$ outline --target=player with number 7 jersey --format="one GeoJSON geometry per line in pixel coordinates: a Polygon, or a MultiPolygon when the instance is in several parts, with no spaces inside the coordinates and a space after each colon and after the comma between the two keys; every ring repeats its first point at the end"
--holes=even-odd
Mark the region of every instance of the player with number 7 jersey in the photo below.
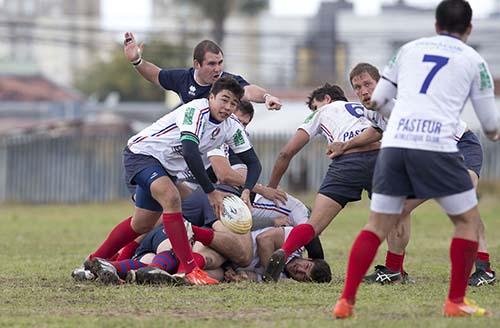
{"type": "MultiPolygon", "coordinates": [[[[366,189],[370,195],[372,188],[372,179],[376,160],[379,150],[380,143],[378,141],[359,147],[354,147],[332,161],[317,194],[309,221],[295,226],[281,248],[273,253],[263,275],[265,281],[277,281],[284,267],[288,257],[301,247],[307,244],[322,232],[347,203],[360,200],[362,191],[366,189]]],[[[329,144],[338,141],[348,141],[372,125],[364,115],[365,108],[359,103],[348,102],[342,89],[335,85],[324,84],[324,86],[314,90],[309,97],[308,106],[313,111],[289,141],[280,152],[274,166],[269,184],[273,188],[277,187],[293,156],[313,137],[317,135],[323,135],[329,144]]]]}
{"type": "Polygon", "coordinates": [[[371,97],[372,107],[381,111],[390,100],[397,98],[382,140],[382,148],[377,159],[373,180],[373,193],[369,220],[354,242],[350,252],[344,289],[333,310],[333,315],[337,318],[352,317],[358,287],[375,256],[380,245],[394,226],[400,222],[406,198],[435,199],[446,213],[455,227],[450,247],[451,270],[449,292],[443,307],[443,314],[450,317],[473,316],[486,316],[488,312],[465,298],[468,279],[477,254],[479,229],[481,221],[477,205],[477,196],[462,156],[458,151],[455,135],[464,105],[469,97],[485,134],[492,140],[499,140],[499,115],[494,101],[493,82],[485,62],[476,51],[465,43],[472,30],[472,8],[466,0],[442,0],[436,9],[435,36],[415,40],[404,45],[386,68],[371,97]]]}

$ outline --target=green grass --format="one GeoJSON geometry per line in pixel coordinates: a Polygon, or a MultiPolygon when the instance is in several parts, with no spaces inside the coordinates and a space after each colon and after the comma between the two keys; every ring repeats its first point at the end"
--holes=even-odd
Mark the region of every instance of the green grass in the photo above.
{"type": "MultiPolygon", "coordinates": [[[[412,229],[413,234],[407,253],[406,268],[417,281],[414,285],[375,286],[361,286],[358,298],[356,319],[335,322],[331,317],[331,308],[341,291],[348,251],[353,239],[367,220],[368,202],[362,202],[348,206],[324,233],[322,239],[327,258],[333,269],[334,281],[327,285],[303,284],[291,282],[276,284],[223,284],[211,287],[189,287],[103,286],[92,283],[75,283],[69,274],[98,244],[119,220],[129,215],[132,206],[126,202],[108,204],[32,206],[22,205],[1,205],[0,213],[0,326],[66,326],[211,327],[322,327],[326,326],[399,327],[496,327],[500,326],[500,291],[497,285],[470,290],[469,296],[497,314],[490,318],[460,319],[446,319],[441,317],[440,310],[447,292],[449,271],[448,248],[453,227],[436,205],[430,202],[415,211],[412,229]]],[[[500,204],[494,196],[482,198],[480,207],[487,229],[487,235],[493,267],[500,268],[500,204]]],[[[385,245],[379,251],[376,263],[384,263],[385,245]]]]}

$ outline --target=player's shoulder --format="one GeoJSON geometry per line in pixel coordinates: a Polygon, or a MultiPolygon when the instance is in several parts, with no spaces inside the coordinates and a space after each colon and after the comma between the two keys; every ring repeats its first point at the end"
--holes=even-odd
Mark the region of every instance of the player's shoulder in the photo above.
{"type": "Polygon", "coordinates": [[[178,115],[184,115],[184,113],[188,112],[192,112],[192,116],[196,111],[200,111],[204,113],[209,111],[209,104],[208,99],[204,98],[200,98],[202,99],[195,99],[191,101],[180,106],[180,107],[172,112],[178,115]]]}
{"type": "Polygon", "coordinates": [[[178,78],[181,77],[188,77],[193,74],[193,68],[172,68],[168,69],[161,69],[160,74],[164,74],[174,76],[178,78]]]}
{"type": "Polygon", "coordinates": [[[239,128],[244,129],[243,125],[235,114],[231,114],[224,122],[225,125],[228,126],[234,126],[239,128]]]}

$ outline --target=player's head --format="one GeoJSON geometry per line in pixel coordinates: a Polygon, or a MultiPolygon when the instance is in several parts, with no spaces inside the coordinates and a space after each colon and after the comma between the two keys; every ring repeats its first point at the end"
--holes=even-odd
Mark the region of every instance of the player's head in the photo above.
{"type": "Polygon", "coordinates": [[[246,128],[248,124],[252,121],[254,114],[254,108],[251,102],[243,100],[241,100],[239,105],[235,112],[235,114],[244,127],[246,128]]]}
{"type": "Polygon", "coordinates": [[[444,0],[437,6],[435,14],[436,20],[435,26],[438,33],[451,33],[460,35],[465,38],[470,34],[472,27],[471,23],[472,15],[472,10],[470,4],[464,0],[444,0]]]}
{"type": "Polygon", "coordinates": [[[352,69],[349,76],[351,84],[355,93],[364,106],[367,107],[370,105],[371,97],[378,81],[380,79],[380,75],[378,69],[374,66],[368,63],[359,63],[352,69]]]}
{"type": "Polygon", "coordinates": [[[311,110],[315,110],[331,102],[340,100],[343,101],[348,101],[341,87],[337,85],[332,85],[326,82],[326,84],[314,90],[310,95],[306,103],[311,110]]]}
{"type": "Polygon", "coordinates": [[[244,90],[236,80],[230,76],[225,76],[216,80],[212,86],[209,96],[209,104],[211,116],[218,121],[223,121],[236,111],[237,107],[239,106],[240,100],[244,93],[244,90]]]}
{"type": "Polygon", "coordinates": [[[212,84],[221,76],[223,69],[223,52],[219,45],[210,40],[203,40],[195,46],[193,53],[193,65],[197,73],[198,82],[205,84],[212,84]]]}
{"type": "Polygon", "coordinates": [[[332,277],[330,268],[329,264],[325,261],[321,259],[313,259],[295,258],[288,262],[285,267],[285,270],[288,276],[293,279],[300,282],[315,282],[319,283],[330,282],[332,277]]]}

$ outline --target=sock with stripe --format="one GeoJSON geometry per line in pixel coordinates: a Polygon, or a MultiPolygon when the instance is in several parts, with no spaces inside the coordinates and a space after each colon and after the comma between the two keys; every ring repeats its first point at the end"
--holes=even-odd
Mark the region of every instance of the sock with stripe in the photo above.
{"type": "Polygon", "coordinates": [[[154,257],[150,266],[157,267],[161,269],[170,273],[175,273],[177,268],[178,268],[179,262],[172,250],[170,250],[163,252],[159,253],[154,257]]]}
{"type": "Polygon", "coordinates": [[[304,224],[300,224],[294,227],[291,231],[288,237],[281,248],[285,251],[286,258],[288,257],[294,252],[301,247],[309,243],[315,236],[315,231],[311,224],[306,223],[304,224]]]}
{"type": "Polygon", "coordinates": [[[187,234],[182,215],[179,211],[175,213],[163,213],[163,223],[166,234],[167,234],[172,245],[172,249],[176,256],[182,266],[182,272],[180,268],[179,270],[180,272],[189,273],[197,266],[193,258],[191,247],[188,240],[187,234]]]}
{"type": "Polygon", "coordinates": [[[344,289],[341,298],[345,298],[350,304],[354,304],[357,290],[364,276],[369,268],[375,257],[379,246],[380,246],[381,242],[379,238],[375,233],[366,230],[362,230],[354,242],[350,252],[347,268],[347,271],[344,289]]]}
{"type": "Polygon", "coordinates": [[[459,238],[453,238],[450,247],[451,271],[451,277],[448,298],[451,302],[458,303],[463,303],[469,277],[476,257],[478,246],[478,242],[459,238]]]}
{"type": "Polygon", "coordinates": [[[136,238],[141,235],[132,229],[131,224],[132,217],[129,217],[117,225],[110,233],[106,239],[96,251],[89,256],[89,258],[97,257],[105,259],[109,259],[123,247],[136,238]]]}
{"type": "Polygon", "coordinates": [[[126,259],[127,260],[115,261],[111,261],[110,263],[115,267],[120,278],[124,279],[125,278],[128,271],[132,270],[136,270],[143,267],[148,266],[138,260],[126,259]]]}

